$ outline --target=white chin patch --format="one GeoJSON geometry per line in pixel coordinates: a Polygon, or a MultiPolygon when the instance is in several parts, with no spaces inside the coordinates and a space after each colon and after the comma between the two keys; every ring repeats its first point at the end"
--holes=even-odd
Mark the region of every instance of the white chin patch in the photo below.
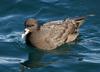
{"type": "Polygon", "coordinates": [[[29,29],[26,28],[25,31],[26,32],[22,34],[22,39],[26,37],[25,36],[29,33],[29,29]]]}

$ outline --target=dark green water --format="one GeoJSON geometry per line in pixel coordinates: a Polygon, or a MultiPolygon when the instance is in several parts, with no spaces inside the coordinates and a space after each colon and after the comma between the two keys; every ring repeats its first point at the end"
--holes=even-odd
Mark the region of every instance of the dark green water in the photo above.
{"type": "Polygon", "coordinates": [[[98,0],[0,0],[0,45],[0,72],[100,72],[100,1],[98,0]],[[29,17],[35,18],[39,20],[40,24],[45,22],[53,20],[64,19],[68,17],[72,17],[88,15],[89,14],[95,14],[95,16],[86,18],[86,21],[80,30],[80,35],[77,41],[74,42],[70,44],[66,44],[59,48],[59,49],[47,52],[40,51],[33,48],[34,49],[32,49],[25,44],[21,38],[21,34],[23,31],[24,27],[23,25],[26,18],[31,18],[29,17]]]}

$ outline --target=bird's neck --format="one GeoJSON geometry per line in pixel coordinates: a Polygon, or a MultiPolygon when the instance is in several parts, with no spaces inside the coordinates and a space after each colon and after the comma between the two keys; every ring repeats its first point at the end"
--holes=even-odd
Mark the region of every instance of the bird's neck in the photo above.
{"type": "Polygon", "coordinates": [[[31,43],[29,39],[32,33],[31,32],[26,35],[26,39],[25,40],[27,45],[31,45],[31,43]]]}

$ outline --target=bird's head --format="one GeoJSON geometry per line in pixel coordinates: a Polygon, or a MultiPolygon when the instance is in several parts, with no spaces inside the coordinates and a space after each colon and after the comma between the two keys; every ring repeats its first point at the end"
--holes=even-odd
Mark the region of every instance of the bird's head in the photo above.
{"type": "Polygon", "coordinates": [[[22,38],[23,38],[28,34],[32,32],[33,30],[37,29],[38,26],[37,21],[37,20],[31,18],[26,20],[25,21],[24,25],[25,25],[24,33],[22,34],[22,38]]]}

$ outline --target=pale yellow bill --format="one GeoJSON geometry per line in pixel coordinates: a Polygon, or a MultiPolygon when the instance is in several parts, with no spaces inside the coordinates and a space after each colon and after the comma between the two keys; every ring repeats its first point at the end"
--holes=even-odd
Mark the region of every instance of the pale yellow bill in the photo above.
{"type": "Polygon", "coordinates": [[[22,39],[26,37],[25,36],[29,33],[30,30],[26,28],[25,27],[25,31],[22,35],[22,39]]]}

